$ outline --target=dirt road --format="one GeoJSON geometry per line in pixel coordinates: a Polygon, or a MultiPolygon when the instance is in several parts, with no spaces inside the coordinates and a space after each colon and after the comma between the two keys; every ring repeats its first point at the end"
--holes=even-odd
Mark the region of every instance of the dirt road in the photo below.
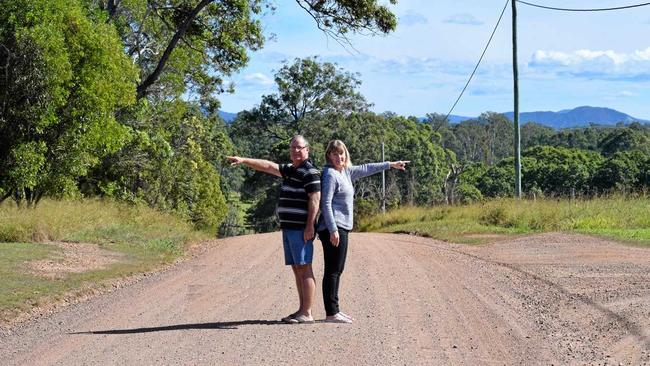
{"type": "MultiPolygon", "coordinates": [[[[358,318],[353,325],[318,323],[310,325],[284,325],[277,320],[295,310],[297,299],[291,272],[283,266],[279,233],[220,239],[203,254],[133,285],[68,308],[48,318],[32,321],[0,335],[0,352],[2,365],[60,365],[257,364],[332,364],[357,365],[412,364],[465,365],[582,365],[586,364],[631,365],[650,364],[650,250],[624,246],[589,237],[560,234],[543,234],[477,247],[450,244],[413,236],[384,234],[352,234],[347,267],[341,285],[342,310],[358,318]]],[[[322,272],[322,249],[317,241],[314,268],[319,283],[322,272]]],[[[324,318],[320,293],[313,313],[318,320],[324,318]]]]}

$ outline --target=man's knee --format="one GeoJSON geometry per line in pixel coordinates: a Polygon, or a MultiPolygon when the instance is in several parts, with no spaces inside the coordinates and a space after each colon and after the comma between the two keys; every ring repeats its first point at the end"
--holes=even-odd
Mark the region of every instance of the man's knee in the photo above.
{"type": "Polygon", "coordinates": [[[303,275],[308,275],[312,273],[312,265],[310,264],[305,264],[303,265],[294,265],[293,268],[296,273],[297,274],[302,276],[303,275]]]}

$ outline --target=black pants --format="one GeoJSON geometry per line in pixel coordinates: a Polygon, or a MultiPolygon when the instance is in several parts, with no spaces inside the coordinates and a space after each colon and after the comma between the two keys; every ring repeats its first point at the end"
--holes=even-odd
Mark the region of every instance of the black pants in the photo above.
{"type": "Polygon", "coordinates": [[[329,231],[325,230],[318,233],[323,246],[324,258],[324,274],[322,286],[324,304],[327,316],[336,315],[339,311],[338,294],[340,277],[344,269],[347,254],[348,244],[348,237],[349,231],[344,229],[338,228],[339,238],[339,245],[336,247],[331,244],[329,231]]]}

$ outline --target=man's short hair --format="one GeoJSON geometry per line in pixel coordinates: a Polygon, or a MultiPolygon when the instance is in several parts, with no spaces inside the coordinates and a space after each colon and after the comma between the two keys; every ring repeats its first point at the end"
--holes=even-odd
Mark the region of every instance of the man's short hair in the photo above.
{"type": "Polygon", "coordinates": [[[309,143],[306,138],[302,135],[298,135],[300,134],[296,135],[295,135],[291,138],[290,143],[296,140],[302,140],[305,144],[305,146],[309,146],[309,143]]]}

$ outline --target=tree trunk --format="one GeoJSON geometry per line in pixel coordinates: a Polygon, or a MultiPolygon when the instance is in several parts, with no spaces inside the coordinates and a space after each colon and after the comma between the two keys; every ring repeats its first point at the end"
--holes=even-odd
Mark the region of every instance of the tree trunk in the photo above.
{"type": "Polygon", "coordinates": [[[106,9],[108,13],[109,17],[108,16],[107,22],[109,22],[114,19],[115,16],[117,12],[117,10],[120,4],[121,0],[108,0],[107,2],[106,9]]]}
{"type": "Polygon", "coordinates": [[[164,69],[173,51],[176,47],[178,43],[185,34],[196,17],[204,8],[214,0],[202,0],[189,14],[173,36],[154,70],[137,88],[137,99],[140,100],[146,96],[151,86],[158,80],[164,69]]]}
{"type": "Polygon", "coordinates": [[[445,178],[444,184],[445,196],[445,201],[447,205],[451,205],[455,204],[455,189],[458,183],[460,176],[464,170],[464,166],[454,164],[450,164],[450,168],[445,178]]]}
{"type": "Polygon", "coordinates": [[[4,202],[4,201],[12,195],[12,191],[10,191],[5,194],[5,195],[0,198],[0,203],[4,202]]]}

